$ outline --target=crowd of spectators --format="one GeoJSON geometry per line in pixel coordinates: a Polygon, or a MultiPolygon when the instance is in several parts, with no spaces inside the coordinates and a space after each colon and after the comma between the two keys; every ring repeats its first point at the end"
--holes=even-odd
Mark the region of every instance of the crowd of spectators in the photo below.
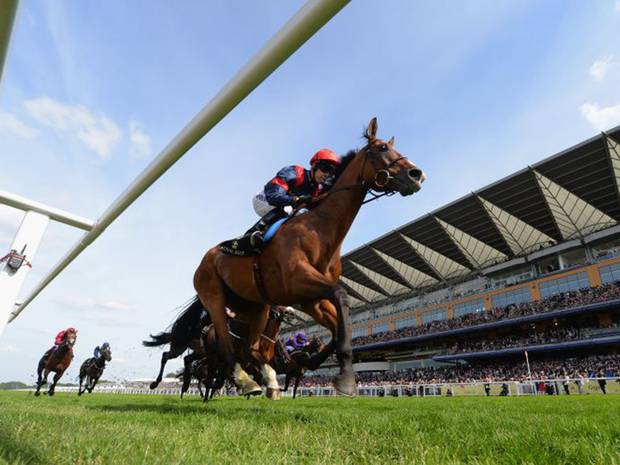
{"type": "Polygon", "coordinates": [[[571,327],[556,327],[538,332],[522,333],[509,336],[505,336],[497,339],[483,339],[459,341],[447,350],[446,353],[454,354],[459,353],[488,351],[499,350],[514,347],[520,347],[532,345],[556,343],[561,342],[566,342],[585,338],[583,328],[571,327]]]}
{"type": "MultiPolygon", "coordinates": [[[[603,356],[592,356],[578,359],[530,362],[531,378],[529,378],[527,366],[523,361],[502,363],[495,362],[469,365],[433,367],[410,369],[399,371],[365,372],[356,374],[357,384],[366,386],[392,384],[397,385],[420,384],[459,383],[504,381],[524,381],[530,379],[534,380],[563,379],[568,375],[571,379],[607,377],[620,377],[620,357],[616,355],[605,355],[603,356]]],[[[306,376],[302,382],[304,387],[325,386],[331,386],[334,376],[306,376]]]]}
{"type": "Polygon", "coordinates": [[[572,308],[593,303],[606,301],[620,298],[620,281],[592,288],[587,288],[576,291],[563,292],[543,300],[518,304],[513,304],[500,308],[496,308],[491,311],[472,313],[449,319],[433,321],[416,327],[408,327],[393,331],[388,331],[366,336],[357,337],[352,340],[353,345],[362,345],[393,340],[408,337],[440,332],[460,328],[530,315],[544,313],[566,308],[572,308]]]}

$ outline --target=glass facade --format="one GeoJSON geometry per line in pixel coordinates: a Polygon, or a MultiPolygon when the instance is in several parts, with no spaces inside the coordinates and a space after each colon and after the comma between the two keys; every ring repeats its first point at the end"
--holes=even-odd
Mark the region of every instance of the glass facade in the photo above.
{"type": "Polygon", "coordinates": [[[485,310],[484,305],[484,299],[479,299],[459,304],[454,306],[454,317],[458,317],[466,314],[482,312],[485,310]]]}
{"type": "Polygon", "coordinates": [[[559,293],[569,291],[575,291],[584,288],[588,288],[590,285],[587,275],[585,272],[575,274],[541,283],[539,285],[540,294],[542,299],[546,298],[559,293]]]}
{"type": "Polygon", "coordinates": [[[603,284],[608,284],[620,280],[620,263],[619,263],[599,268],[599,273],[603,284]]]}
{"type": "Polygon", "coordinates": [[[492,304],[493,308],[500,308],[505,307],[512,304],[518,304],[532,301],[532,297],[529,286],[521,288],[499,294],[492,296],[492,304]]]}
{"type": "Polygon", "coordinates": [[[422,314],[422,322],[425,324],[434,321],[439,320],[443,320],[447,318],[447,310],[442,308],[438,309],[436,309],[432,311],[428,312],[422,314]]]}
{"type": "Polygon", "coordinates": [[[396,321],[396,329],[400,329],[408,327],[413,327],[417,326],[417,320],[415,316],[411,316],[411,317],[404,318],[396,321]]]}
{"type": "Polygon", "coordinates": [[[385,323],[381,324],[373,325],[372,332],[372,334],[375,334],[383,332],[389,331],[389,325],[388,323],[385,323]]]}
{"type": "Polygon", "coordinates": [[[365,328],[354,328],[352,332],[352,338],[360,337],[362,336],[366,336],[368,333],[367,329],[365,328]]]}

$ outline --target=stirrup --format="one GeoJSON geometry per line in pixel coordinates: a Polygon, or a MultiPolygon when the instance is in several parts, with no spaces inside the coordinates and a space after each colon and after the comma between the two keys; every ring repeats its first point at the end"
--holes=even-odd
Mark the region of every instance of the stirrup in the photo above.
{"type": "Polygon", "coordinates": [[[258,230],[251,233],[249,239],[250,244],[252,248],[258,249],[262,247],[264,242],[263,233],[259,230],[258,230]]]}

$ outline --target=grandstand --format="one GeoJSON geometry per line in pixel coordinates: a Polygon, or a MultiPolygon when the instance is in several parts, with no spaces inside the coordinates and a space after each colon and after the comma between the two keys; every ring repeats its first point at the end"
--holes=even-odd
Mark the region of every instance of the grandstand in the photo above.
{"type": "MultiPolygon", "coordinates": [[[[351,297],[355,368],[367,382],[380,374],[384,379],[461,381],[465,379],[514,378],[524,376],[526,350],[534,376],[618,376],[620,369],[615,356],[620,346],[620,268],[620,127],[616,127],[459,199],[378,238],[344,256],[341,282],[351,297]]],[[[325,330],[301,316],[296,323],[286,328],[283,338],[302,328],[310,335],[328,336],[325,330]]],[[[333,369],[328,364],[314,374],[317,383],[333,369]]]]}

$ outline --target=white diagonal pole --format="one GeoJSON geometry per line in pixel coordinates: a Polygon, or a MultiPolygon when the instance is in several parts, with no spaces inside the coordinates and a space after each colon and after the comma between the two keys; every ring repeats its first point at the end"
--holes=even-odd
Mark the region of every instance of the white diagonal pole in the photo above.
{"type": "Polygon", "coordinates": [[[5,62],[15,16],[17,10],[18,0],[1,0],[0,3],[0,82],[1,82],[5,62]]]}
{"type": "Polygon", "coordinates": [[[104,213],[90,232],[86,233],[79,241],[11,314],[9,322],[13,321],[39,293],[112,223],[115,219],[180,158],[290,56],[345,6],[351,0],[309,0],[280,30],[194,118],[169,144],[116,200],[104,213]]]}

